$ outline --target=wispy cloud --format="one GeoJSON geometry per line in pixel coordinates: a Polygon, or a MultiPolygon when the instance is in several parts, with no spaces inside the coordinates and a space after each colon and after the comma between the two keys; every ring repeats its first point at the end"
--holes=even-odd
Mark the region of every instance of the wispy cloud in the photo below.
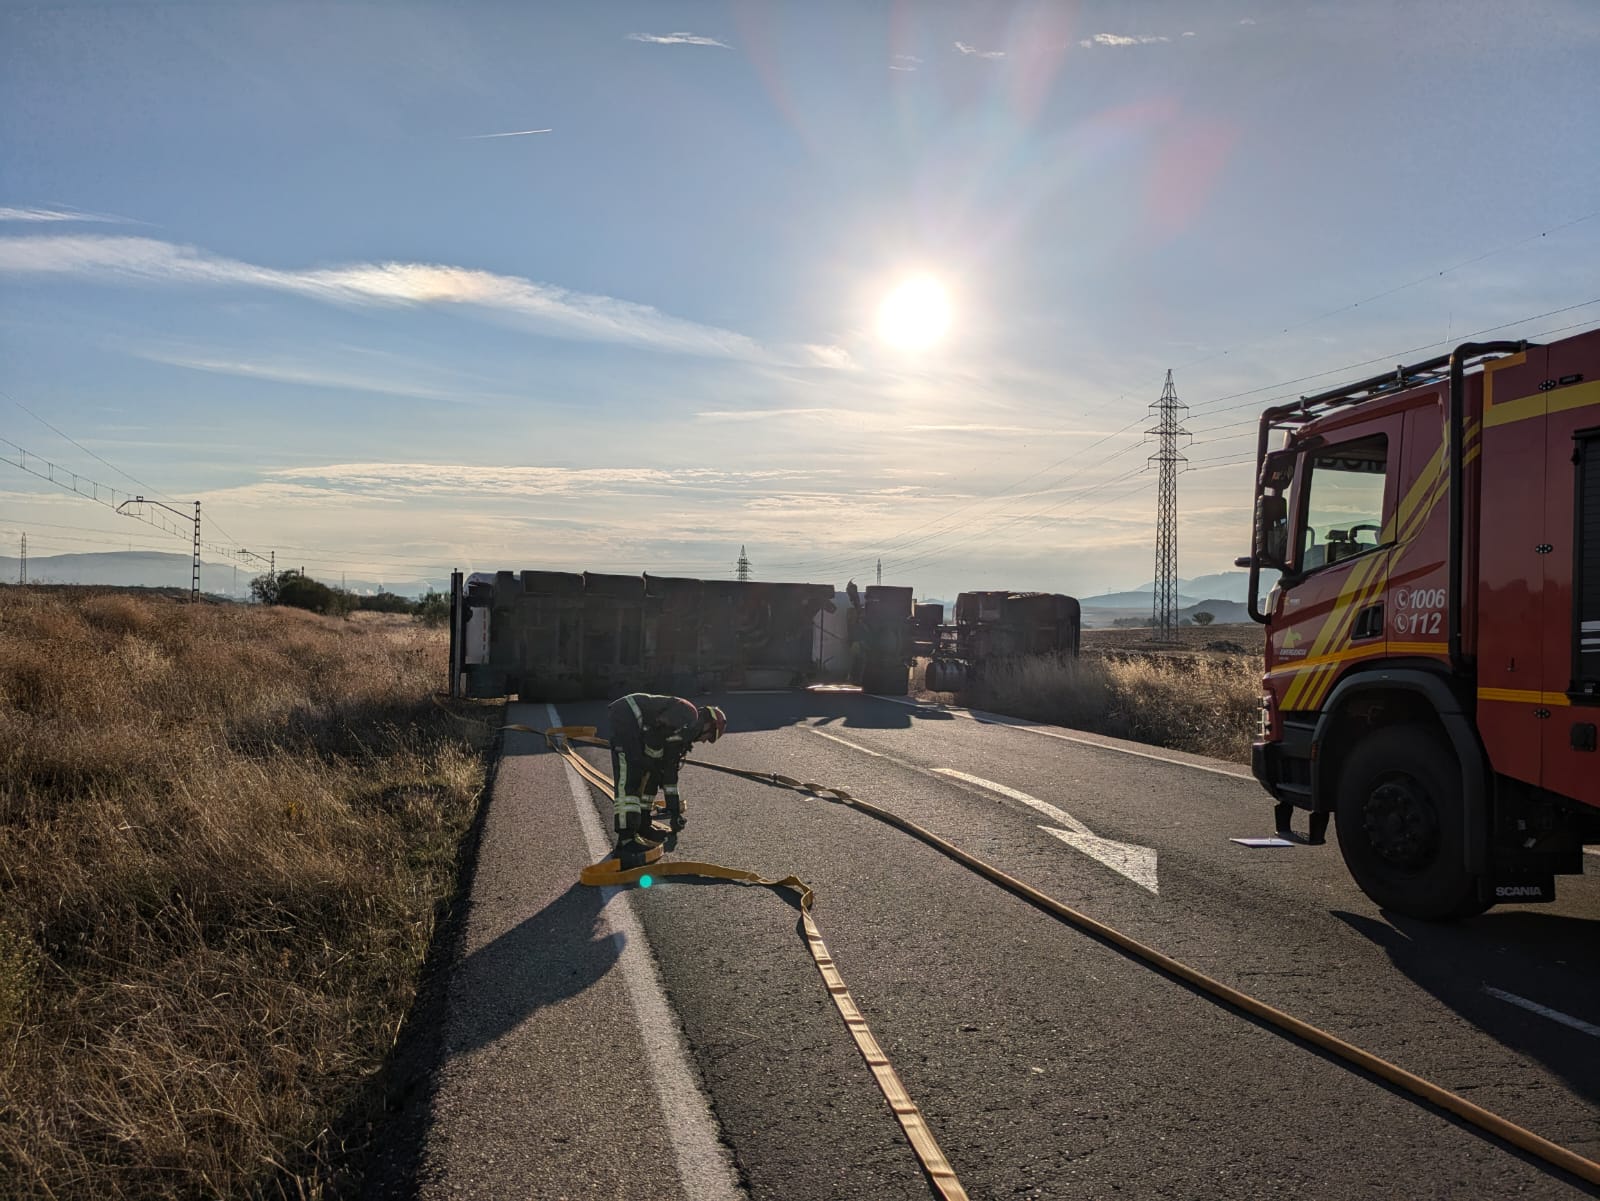
{"type": "Polygon", "coordinates": [[[380,496],[387,499],[433,496],[570,496],[587,501],[603,495],[613,496],[648,491],[723,492],[751,488],[769,496],[778,482],[801,483],[831,477],[834,472],[813,470],[729,471],[710,468],[665,469],[649,467],[627,468],[418,463],[414,462],[358,462],[281,468],[264,472],[265,478],[277,486],[322,487],[360,496],[380,496]]]}
{"type": "Polygon", "coordinates": [[[905,427],[912,432],[947,432],[1001,434],[1054,434],[1060,431],[1047,428],[1011,425],[972,423],[954,423],[950,424],[915,424],[905,427]]]}
{"type": "Polygon", "coordinates": [[[699,420],[733,422],[748,422],[798,416],[832,414],[840,411],[823,407],[796,407],[794,408],[767,408],[736,410],[713,410],[696,412],[694,416],[699,420]]]}
{"type": "Polygon", "coordinates": [[[891,63],[888,69],[893,71],[908,72],[914,72],[918,69],[914,66],[895,64],[891,63]]]}
{"type": "Polygon", "coordinates": [[[681,31],[662,35],[635,32],[626,35],[627,39],[647,43],[665,45],[691,45],[730,48],[729,44],[711,37],[681,31]]]}
{"type": "Polygon", "coordinates": [[[924,60],[917,56],[901,54],[897,54],[893,56],[894,61],[912,64],[921,64],[924,60]]]}
{"type": "Polygon", "coordinates": [[[362,391],[381,395],[457,403],[467,403],[485,399],[483,392],[470,386],[456,387],[430,385],[411,379],[386,378],[319,364],[227,354],[195,354],[139,348],[130,351],[136,358],[190,370],[313,387],[362,391]]]}
{"type": "Polygon", "coordinates": [[[1250,26],[1258,24],[1254,18],[1247,17],[1242,19],[1238,23],[1242,25],[1250,26]]]}
{"type": "Polygon", "coordinates": [[[554,132],[550,128],[524,130],[463,136],[462,140],[476,140],[512,137],[519,137],[554,132]]]}
{"type": "MultiPolygon", "coordinates": [[[[1100,33],[1079,41],[1079,45],[1085,48],[1102,47],[1124,47],[1149,44],[1170,43],[1170,38],[1166,36],[1136,35],[1121,35],[1109,33],[1100,33]]],[[[1193,36],[1191,33],[1183,36],[1193,36]]]]}
{"type": "Polygon", "coordinates": [[[1006,52],[1002,50],[985,50],[961,41],[955,41],[954,46],[957,51],[964,55],[974,56],[985,59],[999,59],[1005,57],[1006,52]]]}
{"type": "Polygon", "coordinates": [[[282,270],[210,254],[198,248],[146,238],[78,235],[0,238],[0,274],[69,276],[172,285],[253,287],[287,293],[327,303],[366,307],[464,306],[553,336],[629,344],[661,351],[812,367],[847,367],[848,354],[831,346],[767,347],[741,333],[664,314],[652,306],[606,296],[578,292],[516,276],[438,264],[395,262],[359,263],[324,269],[282,270]]]}
{"type": "Polygon", "coordinates": [[[57,223],[67,222],[135,224],[131,219],[112,215],[61,209],[0,207],[0,222],[57,223]]]}
{"type": "Polygon", "coordinates": [[[1185,38],[1192,38],[1197,36],[1196,32],[1192,31],[1184,31],[1181,36],[1185,38]]]}

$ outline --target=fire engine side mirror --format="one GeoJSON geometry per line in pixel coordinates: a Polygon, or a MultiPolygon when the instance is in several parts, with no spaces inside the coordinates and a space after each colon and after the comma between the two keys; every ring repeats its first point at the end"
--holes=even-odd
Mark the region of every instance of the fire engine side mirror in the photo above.
{"type": "Polygon", "coordinates": [[[1288,539],[1288,508],[1286,498],[1277,495],[1263,494],[1258,497],[1256,507],[1255,542],[1254,558],[1262,569],[1286,570],[1287,565],[1288,539]]]}

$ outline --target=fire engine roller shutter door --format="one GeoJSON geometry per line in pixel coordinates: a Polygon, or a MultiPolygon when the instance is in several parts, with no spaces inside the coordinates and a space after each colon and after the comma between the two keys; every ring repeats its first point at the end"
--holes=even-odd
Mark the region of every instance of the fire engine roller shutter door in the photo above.
{"type": "MultiPolygon", "coordinates": [[[[1551,677],[1559,675],[1558,689],[1564,685],[1571,666],[1566,658],[1547,671],[1545,569],[1549,557],[1538,549],[1550,539],[1546,493],[1548,443],[1545,392],[1539,387],[1546,377],[1547,347],[1529,347],[1526,352],[1496,360],[1465,380],[1468,410],[1482,415],[1475,459],[1469,432],[1467,454],[1478,464],[1476,644],[1479,730],[1493,771],[1536,786],[1541,782],[1544,731],[1548,723],[1540,714],[1551,677]]],[[[1570,506],[1561,522],[1563,543],[1571,521],[1570,506]]],[[[1562,464],[1570,479],[1571,463],[1562,464]]]]}
{"type": "Polygon", "coordinates": [[[1547,541],[1552,549],[1546,555],[1545,658],[1551,669],[1544,702],[1550,718],[1543,720],[1542,785],[1553,792],[1592,805],[1600,805],[1600,744],[1595,732],[1600,719],[1600,660],[1596,622],[1600,615],[1600,334],[1600,330],[1551,345],[1544,373],[1548,434],[1547,541]]]}
{"type": "Polygon", "coordinates": [[[1577,475],[1575,568],[1574,572],[1577,651],[1572,692],[1600,696],[1600,429],[1579,435],[1576,440],[1577,475]]]}

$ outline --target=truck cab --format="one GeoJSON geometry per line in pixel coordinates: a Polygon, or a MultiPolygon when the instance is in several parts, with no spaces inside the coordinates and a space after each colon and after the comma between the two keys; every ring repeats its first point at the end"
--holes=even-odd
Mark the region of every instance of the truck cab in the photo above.
{"type": "Polygon", "coordinates": [[[1260,424],[1251,571],[1250,614],[1268,627],[1259,734],[1253,749],[1253,772],[1275,799],[1279,831],[1290,835],[1295,809],[1308,811],[1309,842],[1321,843],[1332,816],[1345,862],[1365,893],[1387,908],[1425,918],[1466,917],[1502,900],[1553,900],[1555,875],[1582,872],[1582,844],[1600,839],[1600,775],[1595,733],[1600,717],[1600,331],[1544,346],[1515,343],[1466,344],[1447,355],[1267,410],[1260,424]],[[1281,573],[1263,604],[1259,591],[1267,571],[1281,573]]]}

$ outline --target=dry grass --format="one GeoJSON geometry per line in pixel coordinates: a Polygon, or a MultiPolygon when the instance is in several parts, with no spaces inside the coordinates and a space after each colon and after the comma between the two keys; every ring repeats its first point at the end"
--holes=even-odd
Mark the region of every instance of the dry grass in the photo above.
{"type": "Polygon", "coordinates": [[[1240,653],[1264,651],[1265,628],[1253,622],[1219,624],[1178,626],[1164,633],[1147,627],[1124,628],[1116,627],[1084,629],[1081,636],[1083,651],[1176,649],[1189,652],[1214,651],[1240,653]]]}
{"type": "Polygon", "coordinates": [[[135,1198],[321,1194],[346,1161],[336,1142],[349,1133],[412,1000],[440,904],[454,889],[458,849],[484,779],[482,750],[429,697],[444,677],[444,633],[400,621],[343,622],[296,611],[185,604],[121,595],[35,594],[15,588],[0,590],[0,1196],[67,1198],[135,1198]]]}
{"type": "Polygon", "coordinates": [[[1261,658],[1251,654],[1086,654],[1079,660],[1023,659],[991,665],[975,685],[960,695],[960,703],[1011,715],[1247,763],[1257,720],[1261,658]]]}

